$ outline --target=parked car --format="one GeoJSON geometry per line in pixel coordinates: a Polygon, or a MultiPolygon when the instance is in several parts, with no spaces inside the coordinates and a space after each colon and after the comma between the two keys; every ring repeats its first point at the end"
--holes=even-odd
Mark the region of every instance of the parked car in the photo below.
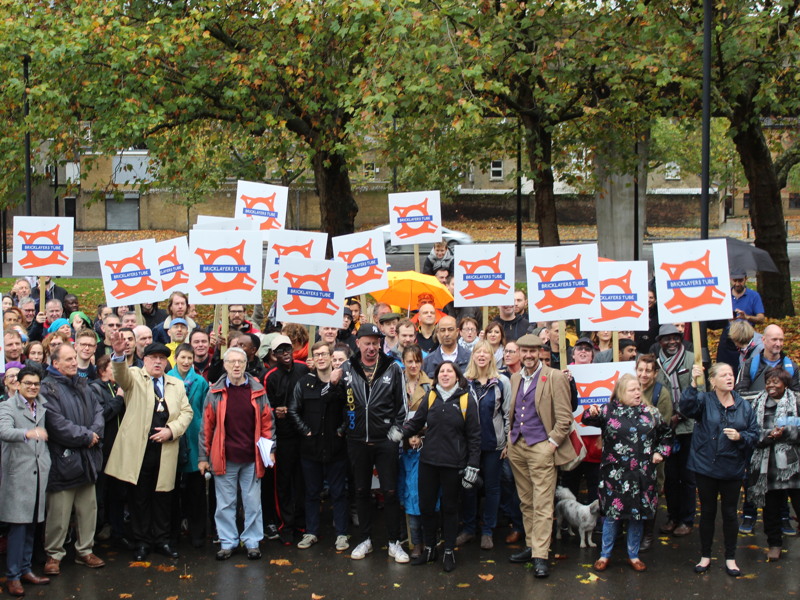
{"type": "MultiPolygon", "coordinates": [[[[452,252],[456,245],[463,244],[472,244],[473,240],[468,234],[441,226],[443,241],[445,241],[452,252]]],[[[413,253],[413,244],[408,245],[394,246],[391,243],[390,225],[388,224],[374,229],[382,233],[384,241],[386,254],[407,253],[413,253]]],[[[421,244],[419,248],[420,255],[426,255],[432,250],[432,244],[421,244]]]]}

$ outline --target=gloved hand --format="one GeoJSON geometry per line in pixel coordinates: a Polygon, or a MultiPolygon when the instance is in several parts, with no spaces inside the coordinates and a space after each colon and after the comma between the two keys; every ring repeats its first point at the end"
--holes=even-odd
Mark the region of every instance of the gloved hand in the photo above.
{"type": "Polygon", "coordinates": [[[397,425],[393,425],[387,434],[387,438],[393,442],[398,443],[402,441],[404,436],[403,435],[403,431],[397,425]]]}
{"type": "Polygon", "coordinates": [[[462,486],[466,489],[471,489],[473,485],[477,480],[479,471],[476,467],[467,466],[464,471],[462,478],[462,486]]]}

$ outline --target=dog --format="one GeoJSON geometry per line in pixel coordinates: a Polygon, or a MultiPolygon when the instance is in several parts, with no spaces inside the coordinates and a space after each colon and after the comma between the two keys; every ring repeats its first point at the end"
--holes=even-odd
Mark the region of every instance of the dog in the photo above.
{"type": "Polygon", "coordinates": [[[557,539],[561,539],[562,528],[568,527],[571,533],[577,528],[580,538],[580,547],[584,549],[587,545],[596,548],[596,544],[592,541],[592,533],[596,525],[600,511],[599,500],[594,500],[591,504],[587,505],[580,503],[569,489],[564,487],[556,487],[556,497],[555,514],[558,521],[557,539]]]}

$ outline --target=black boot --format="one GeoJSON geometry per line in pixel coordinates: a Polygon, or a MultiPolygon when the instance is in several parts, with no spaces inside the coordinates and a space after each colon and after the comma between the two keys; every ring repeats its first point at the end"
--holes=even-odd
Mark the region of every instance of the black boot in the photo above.
{"type": "Polygon", "coordinates": [[[643,534],[642,539],[640,545],[640,552],[645,552],[651,550],[654,539],[654,519],[648,519],[644,521],[643,534]]]}
{"type": "Polygon", "coordinates": [[[436,547],[425,546],[422,551],[420,555],[411,561],[411,564],[415,566],[425,565],[425,564],[436,561],[438,557],[438,552],[436,547]]]}

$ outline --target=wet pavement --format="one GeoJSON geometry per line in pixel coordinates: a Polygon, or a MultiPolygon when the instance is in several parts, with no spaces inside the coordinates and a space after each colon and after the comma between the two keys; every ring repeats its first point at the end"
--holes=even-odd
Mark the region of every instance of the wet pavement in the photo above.
{"type": "MultiPolygon", "coordinates": [[[[795,555],[800,555],[800,539],[786,537],[781,561],[766,563],[765,538],[759,525],[754,535],[740,535],[737,562],[745,575],[737,580],[725,574],[721,557],[714,560],[708,574],[696,575],[692,569],[699,556],[699,540],[697,530],[685,538],[659,537],[653,550],[641,555],[649,570],[637,574],[625,562],[624,541],[618,540],[609,570],[595,574],[590,566],[599,555],[599,548],[580,549],[577,537],[554,542],[549,579],[535,579],[529,566],[508,563],[508,556],[521,549],[520,545],[508,546],[502,542],[508,530],[498,527],[493,551],[481,551],[476,540],[457,551],[457,570],[448,574],[441,571],[441,563],[418,566],[396,564],[380,546],[362,561],[352,561],[348,552],[337,553],[333,547],[335,537],[330,527],[323,529],[319,543],[306,550],[282,546],[276,540],[262,543],[263,559],[249,562],[243,550],[227,561],[219,562],[213,557],[217,547],[210,544],[198,551],[185,542],[181,548],[181,558],[173,561],[154,554],[144,563],[132,563],[128,551],[118,551],[105,543],[94,549],[108,564],[104,569],[91,570],[73,563],[71,550],[62,564],[62,574],[48,586],[26,586],[27,598],[69,599],[198,600],[207,599],[344,599],[367,598],[374,600],[440,598],[454,599],[494,598],[565,600],[573,598],[646,599],[679,598],[727,599],[742,598],[785,598],[797,595],[800,577],[795,555]]],[[[386,529],[376,522],[374,541],[382,540],[386,529]]],[[[714,552],[722,553],[719,523],[714,552]]]]}

